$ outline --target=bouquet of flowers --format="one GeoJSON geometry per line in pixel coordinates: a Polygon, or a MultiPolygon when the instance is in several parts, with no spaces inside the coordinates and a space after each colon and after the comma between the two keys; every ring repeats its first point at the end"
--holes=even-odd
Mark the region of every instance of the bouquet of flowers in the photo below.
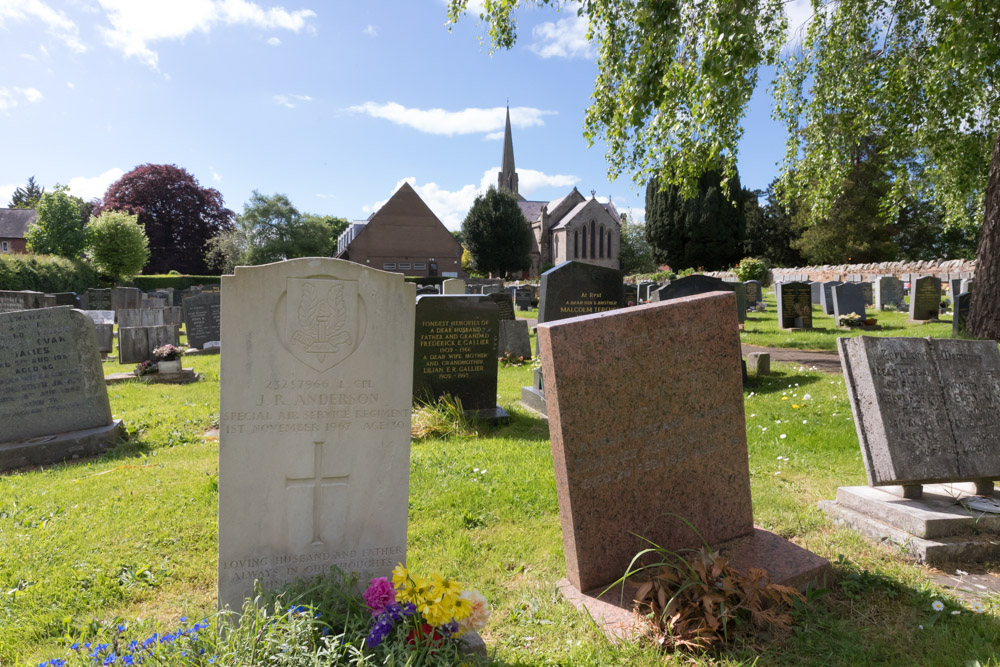
{"type": "Polygon", "coordinates": [[[430,653],[444,644],[467,633],[480,630],[488,620],[490,609],[486,600],[479,592],[464,590],[457,581],[435,574],[429,579],[423,579],[409,571],[400,563],[394,570],[391,584],[385,576],[372,579],[363,597],[373,616],[373,623],[366,643],[373,647],[380,645],[386,638],[395,633],[416,651],[430,653]]]}
{"type": "Polygon", "coordinates": [[[864,322],[861,316],[853,312],[840,316],[839,325],[843,327],[858,327],[863,326],[864,322]]]}
{"type": "Polygon", "coordinates": [[[181,358],[183,354],[183,349],[171,344],[165,344],[165,345],[158,347],[153,350],[153,355],[162,361],[173,361],[181,358]]]}

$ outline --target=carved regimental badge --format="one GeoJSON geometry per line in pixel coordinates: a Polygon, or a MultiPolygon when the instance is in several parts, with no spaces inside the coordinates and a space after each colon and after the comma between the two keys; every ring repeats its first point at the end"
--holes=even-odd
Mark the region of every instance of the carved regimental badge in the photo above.
{"type": "Polygon", "coordinates": [[[316,278],[303,279],[288,278],[285,302],[285,316],[283,341],[287,349],[300,361],[317,371],[322,372],[335,366],[349,357],[357,347],[364,333],[359,316],[358,282],[316,278]]]}

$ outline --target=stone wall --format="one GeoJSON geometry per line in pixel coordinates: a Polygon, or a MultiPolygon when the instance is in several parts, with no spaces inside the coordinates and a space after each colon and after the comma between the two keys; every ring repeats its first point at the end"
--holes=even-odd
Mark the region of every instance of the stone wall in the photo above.
{"type": "MultiPolygon", "coordinates": [[[[935,276],[944,281],[961,278],[972,278],[975,272],[976,260],[930,260],[924,261],[812,266],[789,268],[775,268],[771,270],[771,281],[803,280],[824,282],[834,280],[848,281],[850,277],[860,276],[860,280],[871,280],[876,276],[890,275],[908,281],[911,275],[922,276],[935,276]]],[[[706,275],[733,279],[736,275],[731,272],[706,272],[706,275]]]]}

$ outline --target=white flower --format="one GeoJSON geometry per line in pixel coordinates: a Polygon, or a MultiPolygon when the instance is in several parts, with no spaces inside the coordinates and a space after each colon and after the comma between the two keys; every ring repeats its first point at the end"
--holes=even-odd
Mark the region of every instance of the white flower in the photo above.
{"type": "Polygon", "coordinates": [[[482,469],[480,473],[481,475],[485,475],[487,471],[486,469],[482,469]]]}
{"type": "Polygon", "coordinates": [[[952,612],[951,610],[951,615],[958,615],[961,613],[960,610],[953,610],[952,612]]]}
{"type": "Polygon", "coordinates": [[[963,576],[967,576],[969,573],[960,569],[956,569],[956,575],[963,576]]]}
{"type": "Polygon", "coordinates": [[[932,609],[935,611],[942,611],[944,608],[944,603],[939,600],[934,600],[932,603],[932,609]]]}
{"type": "Polygon", "coordinates": [[[811,395],[808,393],[807,393],[803,395],[802,399],[805,400],[809,400],[811,399],[811,395]]]}
{"type": "Polygon", "coordinates": [[[762,427],[762,432],[767,430],[768,427],[762,427]]]}
{"type": "Polygon", "coordinates": [[[477,591],[463,591],[460,597],[470,603],[472,610],[469,616],[459,622],[459,634],[464,634],[471,631],[479,631],[484,627],[490,615],[490,608],[488,603],[484,596],[477,591]]]}
{"type": "Polygon", "coordinates": [[[478,467],[473,469],[474,472],[479,472],[479,468],[478,467]]]}
{"type": "Polygon", "coordinates": [[[785,439],[786,438],[786,434],[781,434],[780,437],[781,439],[785,439]]]}
{"type": "Polygon", "coordinates": [[[973,601],[970,606],[972,611],[976,613],[983,613],[985,609],[983,604],[978,601],[973,601]]]}
{"type": "Polygon", "coordinates": [[[780,475],[780,471],[776,471],[774,474],[775,476],[780,475]]]}
{"type": "Polygon", "coordinates": [[[789,461],[790,461],[789,457],[784,457],[784,461],[788,462],[789,461]]]}
{"type": "Polygon", "coordinates": [[[807,420],[803,420],[802,422],[803,424],[807,424],[807,420]]]}
{"type": "Polygon", "coordinates": [[[782,423],[781,420],[776,420],[777,425],[778,424],[782,423]]]}

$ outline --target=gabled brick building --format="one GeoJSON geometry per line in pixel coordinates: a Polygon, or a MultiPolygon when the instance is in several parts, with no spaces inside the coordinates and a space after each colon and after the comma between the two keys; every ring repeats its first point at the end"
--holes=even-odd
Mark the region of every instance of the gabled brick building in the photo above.
{"type": "Polygon", "coordinates": [[[18,209],[0,208],[0,253],[26,253],[26,235],[29,225],[35,222],[38,214],[32,209],[18,209]]]}

